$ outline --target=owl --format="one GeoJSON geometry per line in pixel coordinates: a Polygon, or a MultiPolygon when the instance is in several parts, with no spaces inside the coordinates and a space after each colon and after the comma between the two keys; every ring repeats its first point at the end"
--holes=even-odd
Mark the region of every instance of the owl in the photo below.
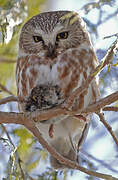
{"type": "MultiPolygon", "coordinates": [[[[19,49],[16,70],[16,75],[17,93],[19,101],[19,110],[23,112],[30,111],[30,112],[38,110],[42,112],[64,104],[64,103],[71,94],[84,83],[90,74],[91,74],[98,64],[96,56],[90,40],[89,33],[87,32],[85,24],[78,13],[69,11],[53,11],[51,12],[44,12],[33,17],[25,23],[21,31],[19,42],[19,49]]],[[[46,124],[42,122],[36,124],[45,140],[63,156],[73,161],[77,161],[78,152],[86,136],[92,115],[88,115],[82,116],[81,114],[73,116],[61,115],[53,119],[48,119],[46,124]]],[[[99,91],[97,79],[95,77],[85,91],[75,99],[70,110],[80,110],[87,107],[90,104],[96,101],[99,97],[99,91]]],[[[56,169],[62,169],[66,167],[58,162],[54,157],[50,156],[51,165],[56,169]]]]}

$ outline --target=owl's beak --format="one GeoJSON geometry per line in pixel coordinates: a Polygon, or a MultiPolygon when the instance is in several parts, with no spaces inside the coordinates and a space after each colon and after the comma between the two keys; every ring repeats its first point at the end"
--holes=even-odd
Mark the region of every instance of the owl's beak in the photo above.
{"type": "Polygon", "coordinates": [[[48,56],[51,57],[55,57],[55,45],[51,44],[50,42],[47,47],[48,51],[48,56]]]}

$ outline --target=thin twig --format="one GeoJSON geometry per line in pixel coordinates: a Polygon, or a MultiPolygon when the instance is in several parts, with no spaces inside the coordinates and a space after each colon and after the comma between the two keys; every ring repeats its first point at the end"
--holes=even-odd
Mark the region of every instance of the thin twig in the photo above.
{"type": "Polygon", "coordinates": [[[0,59],[0,63],[16,63],[16,60],[4,59],[6,58],[2,57],[0,59]]]}
{"type": "Polygon", "coordinates": [[[15,150],[15,146],[11,139],[11,137],[10,137],[8,132],[6,128],[2,123],[1,126],[4,132],[5,132],[10,143],[13,147],[15,150]]]}
{"type": "Polygon", "coordinates": [[[0,99],[0,105],[5,104],[9,102],[11,102],[16,101],[17,103],[18,99],[16,96],[11,96],[4,98],[0,99]]]}
{"type": "Polygon", "coordinates": [[[21,163],[22,162],[20,158],[18,156],[18,162],[21,173],[21,176],[23,180],[25,180],[25,176],[22,168],[21,163]]]}
{"type": "Polygon", "coordinates": [[[111,106],[107,106],[102,109],[104,111],[111,111],[118,112],[118,107],[111,106]]]}
{"type": "Polygon", "coordinates": [[[97,112],[95,113],[99,116],[100,120],[104,125],[107,129],[109,133],[110,133],[114,140],[118,148],[118,140],[116,136],[114,134],[111,127],[105,120],[103,113],[97,112]]]}
{"type": "Polygon", "coordinates": [[[3,91],[9,93],[7,94],[13,95],[13,93],[4,86],[1,84],[0,85],[0,89],[3,91]]]}
{"type": "Polygon", "coordinates": [[[118,33],[113,34],[108,36],[106,36],[102,39],[105,39],[110,38],[114,36],[118,37],[118,33]]]}

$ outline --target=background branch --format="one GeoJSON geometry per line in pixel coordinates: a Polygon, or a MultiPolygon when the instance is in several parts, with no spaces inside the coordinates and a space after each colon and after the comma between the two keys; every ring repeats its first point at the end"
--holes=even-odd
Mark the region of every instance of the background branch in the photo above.
{"type": "Polygon", "coordinates": [[[13,93],[4,86],[1,84],[0,85],[0,89],[3,91],[9,93],[7,94],[13,95],[13,93]]]}
{"type": "Polygon", "coordinates": [[[4,58],[5,57],[0,57],[0,63],[16,63],[16,60],[12,60],[4,58]]]}
{"type": "Polygon", "coordinates": [[[110,133],[114,140],[118,148],[118,140],[114,133],[113,132],[111,127],[105,120],[103,113],[97,112],[96,114],[99,116],[100,120],[104,125],[107,129],[109,133],[110,133]]]}

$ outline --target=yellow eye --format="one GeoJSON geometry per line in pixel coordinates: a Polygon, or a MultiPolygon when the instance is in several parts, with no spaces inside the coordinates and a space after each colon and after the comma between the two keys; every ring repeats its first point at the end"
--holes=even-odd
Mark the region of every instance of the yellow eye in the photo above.
{"type": "Polygon", "coordinates": [[[33,36],[34,41],[37,43],[41,41],[43,41],[42,37],[40,36],[33,36]]]}
{"type": "Polygon", "coordinates": [[[56,38],[57,42],[59,39],[67,39],[68,35],[68,32],[62,32],[58,34],[56,38]]]}

